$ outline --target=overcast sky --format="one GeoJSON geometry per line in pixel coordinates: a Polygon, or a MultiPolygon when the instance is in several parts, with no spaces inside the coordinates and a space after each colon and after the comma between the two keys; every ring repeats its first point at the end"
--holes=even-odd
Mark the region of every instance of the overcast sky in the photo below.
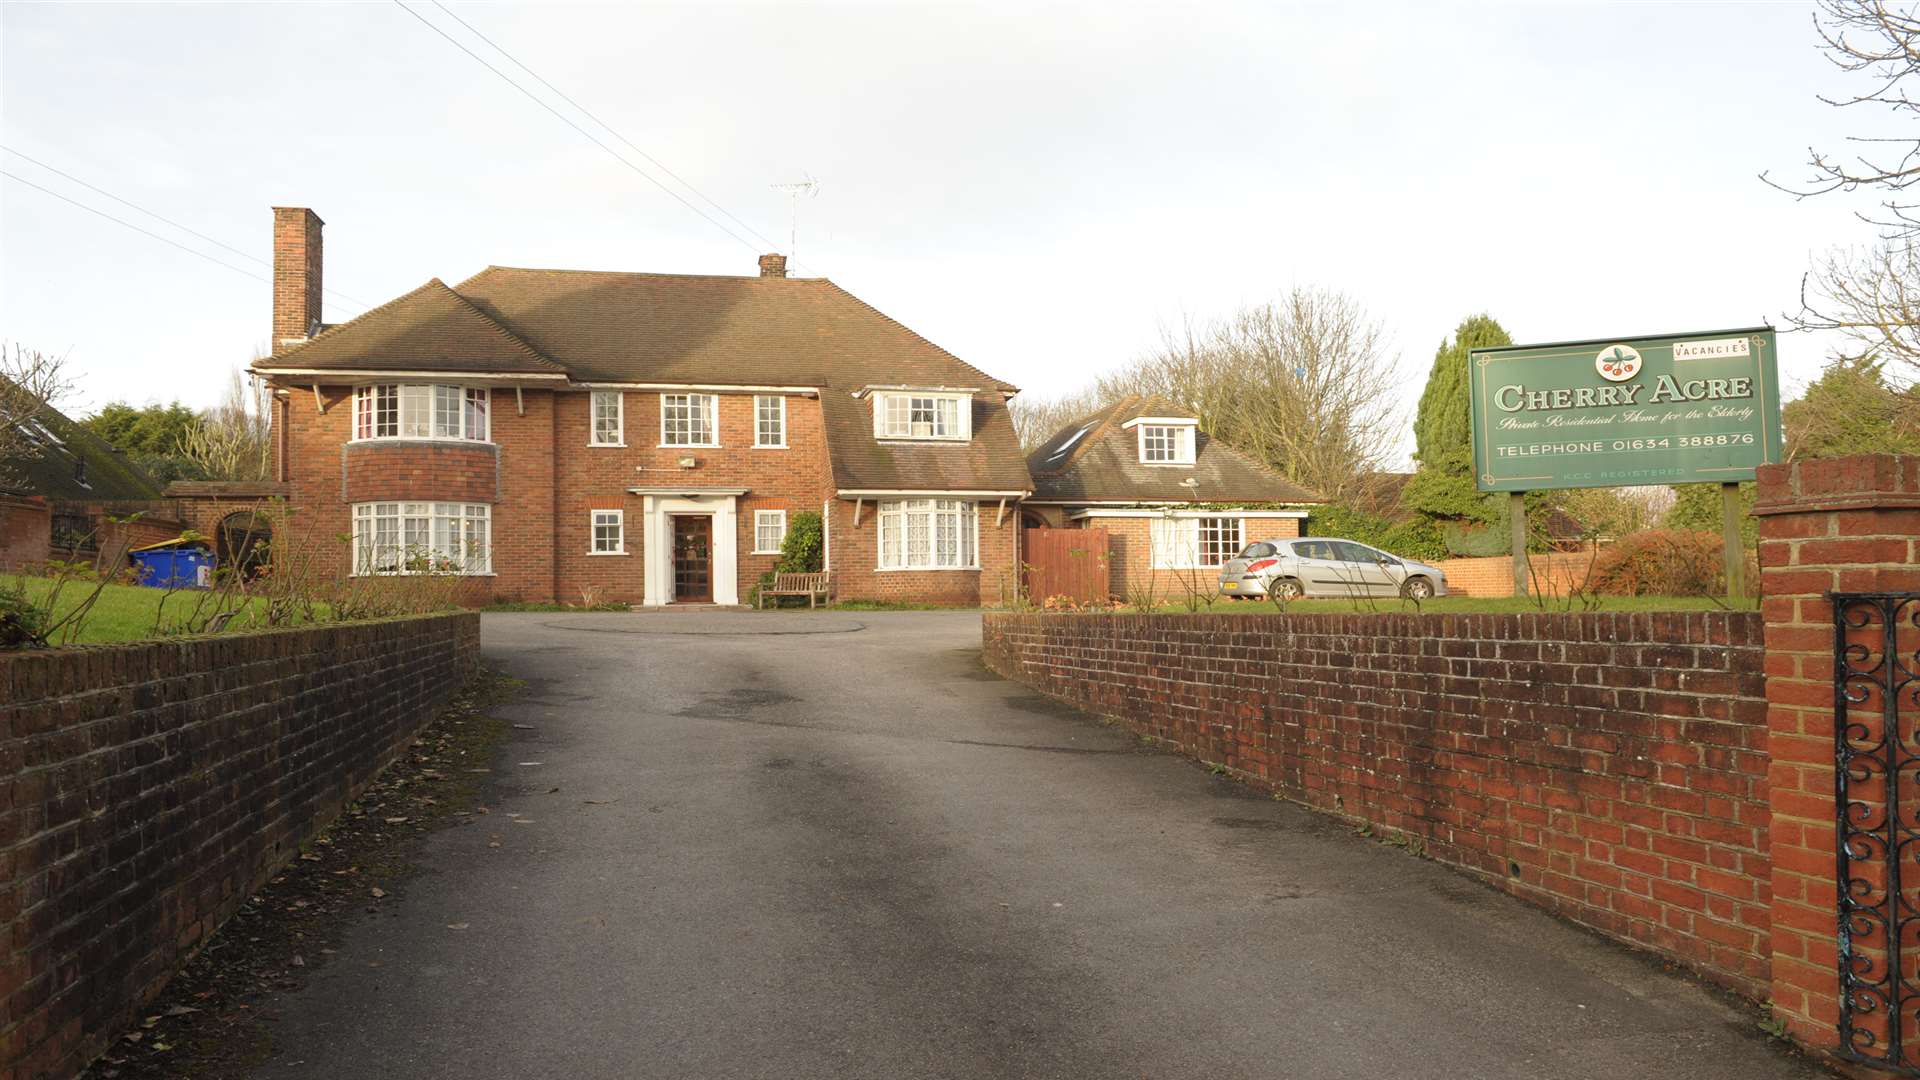
{"type": "MultiPolygon", "coordinates": [[[[789,198],[770,185],[817,176],[819,195],[799,203],[798,259],[977,366],[1041,396],[1067,391],[1152,346],[1164,324],[1228,311],[1302,283],[1350,291],[1386,324],[1406,376],[1395,397],[1417,398],[1435,346],[1465,314],[1490,311],[1522,342],[1755,325],[1793,308],[1810,254],[1870,238],[1838,199],[1795,201],[1758,181],[1762,169],[1800,176],[1807,145],[1833,147],[1880,119],[1819,104],[1849,85],[1819,54],[1807,4],[1459,5],[976,5],[970,4],[554,6],[449,3],[452,10],[780,248],[787,246],[789,198]]],[[[5,5],[0,8],[0,143],[265,261],[272,205],[311,205],[326,221],[327,321],[340,321],[436,276],[452,284],[493,265],[751,274],[764,241],[708,209],[748,242],[733,239],[616,161],[393,3],[285,5],[5,5]]],[[[268,339],[269,287],[7,179],[0,179],[0,338],[67,355],[82,379],[76,413],[112,400],[215,400],[225,373],[268,339]]],[[[266,269],[5,152],[3,170],[264,277],[266,269]]],[[[568,112],[569,108],[431,4],[412,8],[568,112]]],[[[1790,384],[1817,373],[1823,343],[1787,336],[1781,354],[1790,384]]]]}

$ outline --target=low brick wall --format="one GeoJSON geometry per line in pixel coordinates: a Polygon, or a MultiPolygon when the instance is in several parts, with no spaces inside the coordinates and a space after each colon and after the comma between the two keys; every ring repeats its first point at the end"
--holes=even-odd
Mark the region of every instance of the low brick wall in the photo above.
{"type": "Polygon", "coordinates": [[[478,658],[479,616],[463,613],[297,630],[0,654],[0,917],[7,934],[0,942],[0,1059],[10,1080],[69,1077],[123,1030],[198,945],[376,775],[474,672],[478,658]]]}
{"type": "Polygon", "coordinates": [[[1766,997],[1770,916],[1765,684],[1758,613],[1697,612],[1474,615],[1112,616],[987,614],[982,635],[991,668],[1312,806],[1419,837],[1428,855],[1603,933],[1644,946],[1751,996],[1766,997]]]}
{"type": "MultiPolygon", "coordinates": [[[[1442,560],[1434,564],[1446,575],[1450,594],[1477,597],[1509,597],[1514,595],[1512,561],[1511,555],[1488,557],[1465,557],[1442,560]]],[[[1572,586],[1584,586],[1595,557],[1592,551],[1533,554],[1529,556],[1529,592],[1564,596],[1572,586]]]]}

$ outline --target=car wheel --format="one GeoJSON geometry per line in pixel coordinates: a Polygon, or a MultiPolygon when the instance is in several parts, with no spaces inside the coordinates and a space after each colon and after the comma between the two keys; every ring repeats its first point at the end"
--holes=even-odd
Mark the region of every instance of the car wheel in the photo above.
{"type": "Polygon", "coordinates": [[[1410,579],[1403,585],[1402,593],[1406,598],[1418,601],[1428,600],[1434,596],[1435,590],[1431,581],[1424,577],[1415,577],[1410,579]]]}
{"type": "Polygon", "coordinates": [[[1289,601],[1301,598],[1303,594],[1303,589],[1299,581],[1292,579],[1277,579],[1268,583],[1267,590],[1270,596],[1283,601],[1289,601]]]}

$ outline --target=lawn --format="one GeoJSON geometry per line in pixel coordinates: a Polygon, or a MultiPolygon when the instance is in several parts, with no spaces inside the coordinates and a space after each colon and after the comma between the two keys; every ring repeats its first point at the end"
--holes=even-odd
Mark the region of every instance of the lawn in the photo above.
{"type": "MultiPolygon", "coordinates": [[[[65,628],[56,634],[53,643],[95,643],[149,639],[155,636],[157,623],[162,629],[176,628],[195,613],[196,604],[204,602],[199,615],[204,620],[216,599],[205,590],[179,590],[169,594],[167,590],[123,585],[105,586],[73,638],[67,638],[65,628]]],[[[84,581],[69,581],[62,587],[56,604],[55,619],[63,618],[92,594],[95,585],[84,581]]],[[[0,587],[10,588],[22,583],[30,600],[42,603],[54,586],[52,579],[37,577],[10,577],[0,580],[0,587]]],[[[244,611],[229,624],[237,629],[248,622],[244,611]]],[[[248,601],[248,608],[262,606],[264,601],[248,601]]]]}
{"type": "MultiPolygon", "coordinates": [[[[1493,613],[1609,611],[1646,611],[1757,610],[1757,599],[1750,597],[1731,603],[1724,597],[1682,596],[1595,596],[1571,600],[1564,597],[1485,597],[1448,596],[1417,603],[1396,598],[1296,600],[1284,607],[1287,613],[1493,613]]],[[[1281,609],[1269,601],[1219,598],[1209,608],[1203,601],[1197,610],[1202,613],[1229,614],[1279,613],[1281,609]]],[[[1157,613],[1186,613],[1189,609],[1185,600],[1172,600],[1155,609],[1157,613]]]]}

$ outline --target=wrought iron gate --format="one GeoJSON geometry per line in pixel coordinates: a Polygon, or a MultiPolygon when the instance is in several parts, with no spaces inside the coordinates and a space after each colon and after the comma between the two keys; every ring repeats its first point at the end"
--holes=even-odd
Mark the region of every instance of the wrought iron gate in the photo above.
{"type": "Polygon", "coordinates": [[[1835,695],[1838,919],[1841,1048],[1845,1056],[1905,1075],[1920,1076],[1920,593],[1831,593],[1835,624],[1835,695]]]}

